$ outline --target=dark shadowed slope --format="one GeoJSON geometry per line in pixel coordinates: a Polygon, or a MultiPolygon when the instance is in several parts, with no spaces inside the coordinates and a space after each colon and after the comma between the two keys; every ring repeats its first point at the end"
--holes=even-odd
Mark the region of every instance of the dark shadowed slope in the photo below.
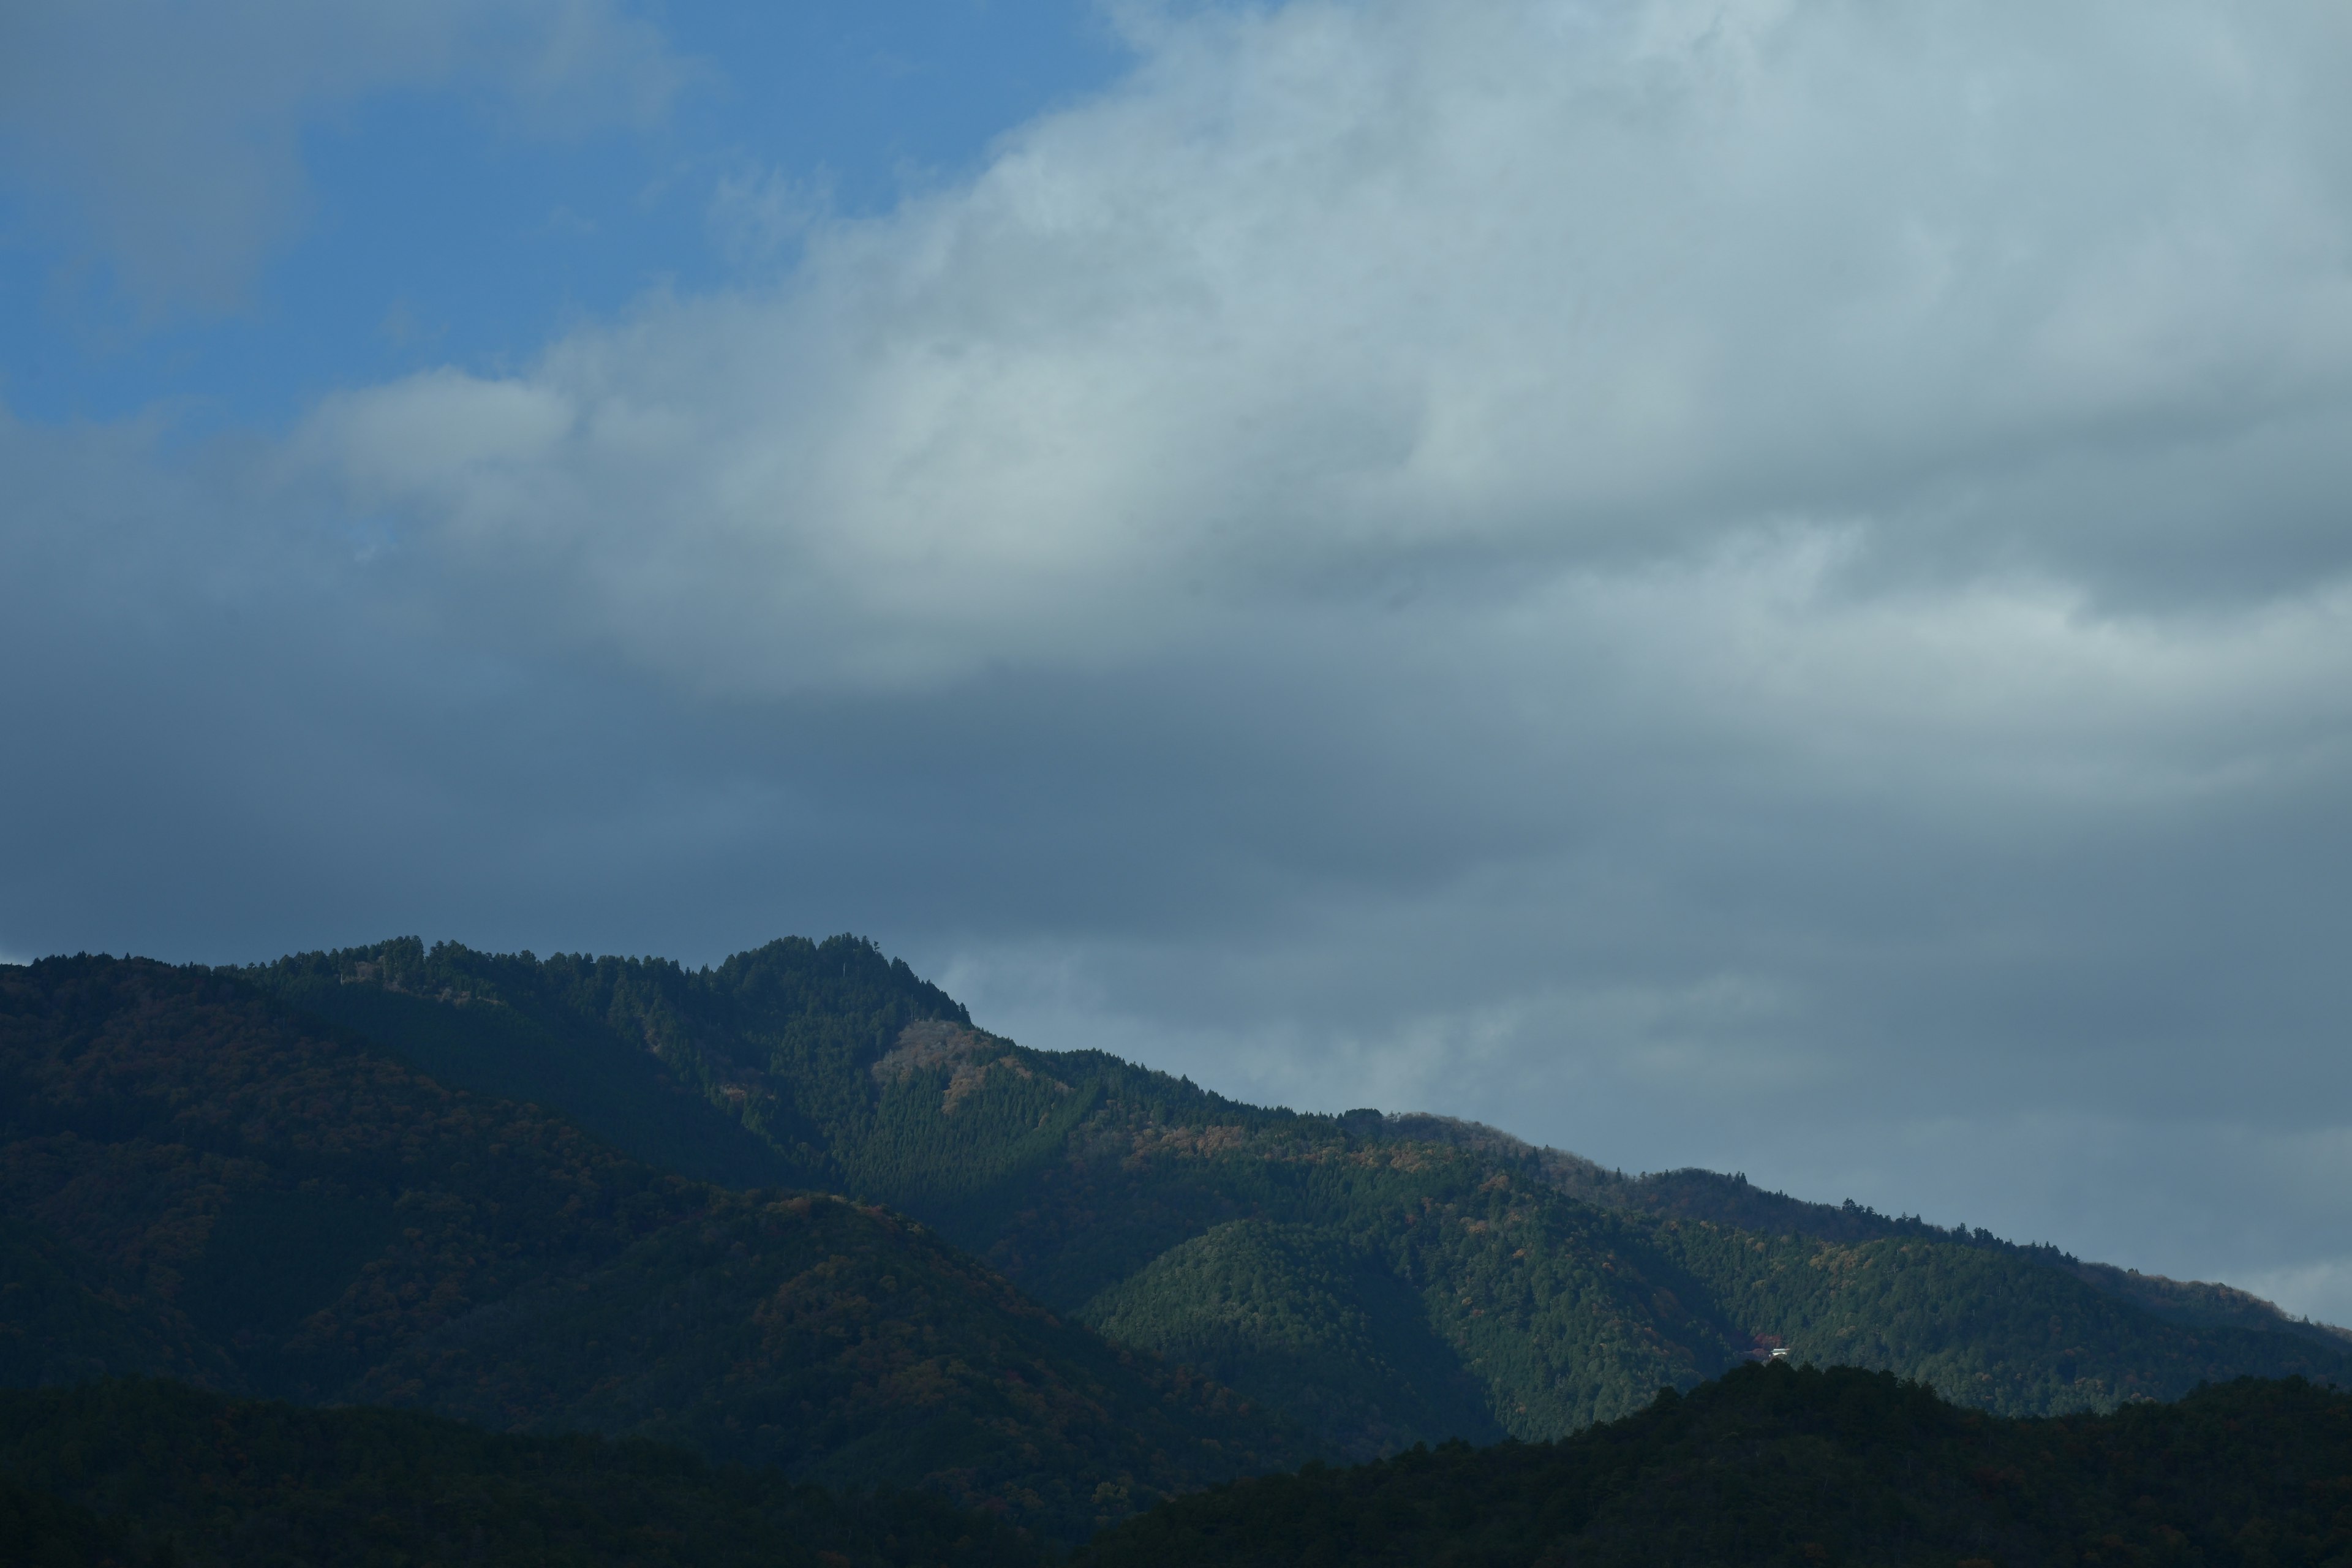
{"type": "Polygon", "coordinates": [[[733,1185],[781,1184],[878,1193],[861,1160],[873,1138],[873,1105],[859,1073],[917,1022],[970,1026],[963,1007],[866,942],[844,937],[819,943],[787,938],[698,972],[664,960],[486,954],[454,944],[402,939],[365,948],[304,954],[240,972],[296,1005],[357,1030],[450,1087],[543,1104],[647,1163],[733,1185]]]}
{"type": "Polygon", "coordinates": [[[1196,1365],[1318,1434],[1328,1454],[1350,1457],[1446,1436],[1549,1437],[1638,1408],[1661,1384],[1687,1388],[1770,1344],[1927,1379],[1950,1398],[2011,1414],[2095,1408],[2243,1373],[2352,1377],[2352,1348],[2326,1332],[2257,1311],[2196,1312],[2131,1291],[2052,1249],[1796,1200],[1700,1171],[1634,1178],[1463,1121],[1361,1111],[1328,1118],[1244,1105],[1096,1052],[1036,1053],[972,1026],[962,1007],[866,943],[779,942],[700,972],[653,961],[504,958],[409,942],[311,956],[254,973],[348,1008],[393,985],[414,1017],[526,1014],[549,1038],[604,1031],[602,1051],[630,1054],[800,1169],[922,1219],[1057,1311],[1083,1316],[1129,1342],[1196,1365]]]}
{"type": "Polygon", "coordinates": [[[170,1305],[144,1295],[133,1281],[40,1227],[17,1219],[0,1217],[0,1386],[31,1386],[130,1374],[173,1376],[225,1387],[237,1386],[242,1380],[231,1359],[170,1305]]]}
{"type": "Polygon", "coordinates": [[[20,1294],[110,1302],[119,1312],[29,1312],[13,1355],[27,1382],[99,1371],[154,1370],[306,1401],[367,1399],[461,1413],[500,1426],[677,1436],[717,1458],[765,1460],[837,1480],[919,1486],[1058,1531],[1080,1531],[1162,1493],[1294,1458],[1286,1435],[1210,1386],[1118,1349],[1028,1300],[961,1253],[884,1211],[817,1195],[730,1194],[629,1159],[541,1109],[449,1089],[350,1034],[305,1019],[238,977],[127,961],[76,958],[0,971],[0,1200],[20,1294]]]}
{"type": "Polygon", "coordinates": [[[950,1563],[1002,1568],[1037,1562],[1036,1550],[992,1521],[913,1494],[849,1499],[771,1473],[714,1468],[681,1448],[582,1436],[502,1436],[421,1413],[233,1401],[178,1384],[137,1381],[42,1391],[0,1391],[0,1531],[9,1531],[11,1506],[21,1512],[24,1536],[0,1535],[0,1556],[12,1564],[42,1562],[32,1542],[56,1542],[58,1564],[178,1563],[227,1568],[457,1563],[683,1568],[827,1568],[950,1563]]]}
{"type": "Polygon", "coordinates": [[[1465,1124],[1360,1112],[1331,1118],[1245,1106],[1097,1052],[1037,1053],[974,1027],[956,1004],[862,941],[781,942],[706,971],[645,960],[499,957],[403,942],[217,974],[89,959],[0,971],[0,1213],[16,1226],[0,1243],[27,1289],[0,1301],[20,1380],[158,1369],[247,1392],[424,1405],[502,1428],[646,1434],[835,1481],[896,1480],[1072,1534],[1176,1489],[1319,1454],[1351,1459],[1456,1436],[1549,1439],[1642,1408],[1660,1385],[1689,1389],[1768,1347],[1923,1379],[1955,1402],[2017,1415],[2100,1409],[2245,1373],[2352,1381],[2352,1354],[2332,1338],[2152,1310],[2054,1253],[1839,1209],[1844,1240],[1776,1224],[1815,1208],[1699,1173],[1632,1179],[1465,1124]],[[704,1171],[817,1173],[842,1197],[716,1188],[647,1163],[682,1141],[703,1148],[704,1171]],[[1704,1216],[1710,1202],[1759,1221],[1754,1229],[1704,1216]]]}
{"type": "Polygon", "coordinates": [[[158,1553],[125,1527],[52,1495],[0,1475],[0,1542],[6,1542],[11,1568],[140,1568],[153,1564],[158,1553]]]}
{"type": "Polygon", "coordinates": [[[1097,1539],[1078,1559],[1087,1568],[1163,1568],[1213,1563],[1235,1568],[1511,1565],[1857,1564],[1980,1568],[1992,1564],[2322,1564],[2352,1561],[2352,1397],[2299,1383],[2243,1382],[2199,1391],[2175,1405],[2137,1404],[2108,1414],[2020,1422],[1958,1408],[1884,1373],[1780,1366],[1744,1368],[1685,1397],[1664,1394],[1645,1411],[1556,1444],[1423,1449],[1370,1466],[1246,1481],[1170,1503],[1097,1539]]]}

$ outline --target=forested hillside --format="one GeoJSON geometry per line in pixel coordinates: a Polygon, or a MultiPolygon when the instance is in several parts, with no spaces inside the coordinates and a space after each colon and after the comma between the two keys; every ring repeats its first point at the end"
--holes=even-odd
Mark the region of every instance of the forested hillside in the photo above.
{"type": "Polygon", "coordinates": [[[536,1096],[653,1157],[663,1132],[605,1109],[631,1102],[538,1068],[539,1040],[577,1039],[610,1079],[659,1076],[664,1119],[684,1093],[790,1170],[923,1220],[1050,1307],[1209,1375],[1286,1415],[1334,1457],[1362,1458],[1414,1441],[1496,1433],[1545,1439],[1640,1407],[1661,1384],[1686,1388],[1766,1349],[1899,1372],[1986,1410],[2034,1415],[2096,1408],[2242,1374],[2352,1378],[2352,1343],[2219,1287],[2179,1287],[2163,1298],[2054,1251],[1845,1205],[1811,1205],[1704,1171],[1633,1177],[1469,1123],[1421,1115],[1314,1116],[1244,1105],[1097,1052],[1036,1053],[974,1026],[962,1006],[863,941],[779,942],[703,972],[650,960],[499,957],[410,942],[303,956],[250,973],[293,1001],[354,1024],[431,1072],[536,1096]]]}
{"type": "Polygon", "coordinates": [[[450,1089],[350,1034],[303,1019],[239,977],[104,958],[0,970],[0,1207],[10,1280],[0,1293],[0,1342],[17,1383],[141,1372],[309,1402],[358,1400],[461,1413],[500,1428],[675,1436],[716,1458],[778,1464],[795,1476],[917,1486],[1061,1533],[1077,1532],[1172,1490],[1293,1458],[1290,1432],[1194,1376],[1121,1350],[1044,1309],[919,1225],[829,1194],[728,1192],[654,1168],[602,1144],[541,1108],[450,1089]]]}
{"type": "Polygon", "coordinates": [[[489,954],[409,939],[357,950],[300,955],[242,973],[299,1006],[394,1047],[416,1068],[458,1089],[544,1104],[647,1163],[735,1184],[793,1184],[839,1191],[877,1192],[869,1166],[879,1157],[876,1108],[863,1074],[914,1023],[971,1024],[962,1006],[866,942],[839,937],[822,944],[790,938],[701,971],[658,960],[489,954]]]}
{"type": "MultiPolygon", "coordinates": [[[[1625,1178],[1551,1150],[1528,1151],[1563,1188],[1601,1205],[1670,1218],[1692,1219],[1765,1236],[1800,1235],[1825,1241],[1855,1244],[1884,1240],[1948,1243],[2000,1252],[2061,1267],[2095,1289],[2171,1321],[2196,1328],[2231,1328],[2296,1336],[2332,1348],[2352,1347],[2352,1330],[2292,1318],[2269,1302],[2225,1285],[2179,1280],[2068,1257],[2052,1247],[2016,1244],[1980,1228],[1937,1226],[1916,1216],[1888,1216],[1849,1201],[1841,1205],[1810,1203],[1752,1186],[1744,1176],[1686,1169],[1625,1178]]],[[[1430,1118],[1391,1118],[1391,1124],[1429,1121],[1430,1118]]],[[[1490,1143],[1502,1137],[1489,1129],[1476,1129],[1490,1143]]]]}
{"type": "Polygon", "coordinates": [[[1664,1392],[1644,1411],[1554,1444],[1417,1449],[1370,1466],[1244,1481],[1177,1500],[1102,1535],[1078,1557],[1085,1568],[1284,1568],[1305,1563],[1329,1568],[1536,1568],[1539,1565],[1803,1564],[1990,1568],[1999,1563],[2328,1565],[2352,1559],[2352,1397],[2299,1383],[2239,1383],[2200,1390],[2176,1404],[2135,1403],[2105,1415],[2017,1421],[1958,1408],[1886,1373],[1773,1366],[1741,1369],[1685,1398],[1664,1392]]]}
{"type": "Polygon", "coordinates": [[[2010,1416],[2097,1412],[2247,1374],[2352,1384],[2352,1344],[2225,1288],[2157,1281],[1976,1233],[1797,1201],[1702,1171],[1632,1177],[1465,1122],[1367,1110],[1326,1117],[1244,1105],[1098,1052],[1037,1053],[976,1026],[961,1006],[866,942],[780,942],[703,971],[658,961],[492,955],[406,941],[223,972],[84,957],[0,971],[0,1379],[21,1386],[144,1373],[228,1394],[426,1409],[503,1432],[631,1435],[834,1486],[906,1485],[1066,1541],[1192,1488],[1319,1458],[1354,1462],[1457,1437],[1545,1442],[1645,1409],[1661,1387],[1687,1390],[1769,1352],[1913,1377],[1959,1405],[2010,1416]]]}

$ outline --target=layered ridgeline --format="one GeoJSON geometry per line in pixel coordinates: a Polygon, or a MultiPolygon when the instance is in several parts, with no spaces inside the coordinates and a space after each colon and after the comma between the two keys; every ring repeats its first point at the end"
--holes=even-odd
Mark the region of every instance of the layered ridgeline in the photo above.
{"type": "Polygon", "coordinates": [[[1098,1053],[1035,1053],[978,1028],[956,1002],[861,941],[781,942],[704,971],[658,962],[495,956],[406,941],[224,972],[83,957],[0,972],[0,1382],[25,1386],[145,1373],[230,1394],[422,1409],[504,1433],[588,1432],[670,1441],[714,1461],[772,1467],[794,1481],[909,1486],[1068,1540],[1174,1493],[1318,1457],[1355,1461],[1445,1438],[1549,1440],[1631,1413],[1768,1352],[1902,1373],[1970,1408],[2012,1416],[2099,1411],[2245,1374],[2352,1383],[2352,1344],[2232,1291],[2154,1280],[1867,1211],[1803,1205],[1700,1172],[1633,1180],[1486,1130],[1420,1116],[1310,1116],[1239,1104],[1098,1053]]]}
{"type": "Polygon", "coordinates": [[[1397,1568],[1804,1564],[1985,1568],[2018,1563],[2322,1565],[2352,1562],[2352,1396],[2298,1382],[2240,1383],[2198,1390],[2177,1404],[2137,1403],[2109,1413],[2025,1421],[1961,1410],[1886,1373],[1775,1365],[1738,1369],[1685,1398],[1664,1393],[1646,1410],[1554,1444],[1421,1448],[1365,1467],[1247,1480],[1175,1500],[1100,1535],[1078,1555],[1079,1568],[1397,1568]]]}
{"type": "Polygon", "coordinates": [[[289,1003],[350,1028],[445,1084],[539,1101],[640,1159],[724,1180],[786,1183],[853,1194],[928,1225],[1050,1309],[1228,1386],[1306,1430],[1325,1455],[1355,1459],[1445,1437],[1546,1439],[1641,1408],[1661,1385],[1685,1388],[1769,1350],[1916,1378],[1959,1404],[2013,1416],[2096,1411],[2245,1374],[2352,1382],[2352,1341],[2221,1287],[2179,1285],[1852,1206],[1811,1205],[1701,1171],[1633,1179],[1473,1126],[1424,1116],[1312,1116],[1237,1103],[1097,1052],[1033,1052],[974,1026],[963,1007],[867,942],[782,941],[704,971],[654,961],[492,955],[407,942],[289,960],[243,973],[289,1003]]]}
{"type": "MultiPolygon", "coordinates": [[[[1076,1537],[1157,1497],[1300,1458],[1286,1428],[1189,1373],[1115,1345],[1049,1310],[925,1226],[873,1205],[807,1192],[729,1190],[666,1170],[612,1145],[670,1138],[700,1099],[656,1100],[644,1123],[604,1123],[602,1142],[563,1118],[563,1096],[605,1082],[583,1067],[537,1104],[454,1088],[402,1054],[288,1005],[245,977],[83,957],[0,969],[0,1379],[23,1386],[131,1373],[169,1377],[226,1393],[424,1408],[504,1431],[578,1430],[676,1441],[716,1460],[772,1467],[801,1481],[917,1487],[1053,1534],[1076,1537]]],[[[520,1037],[506,1008],[437,1003],[505,1047],[520,1037]]],[[[723,1156],[730,1121],[684,1122],[723,1156]]]]}

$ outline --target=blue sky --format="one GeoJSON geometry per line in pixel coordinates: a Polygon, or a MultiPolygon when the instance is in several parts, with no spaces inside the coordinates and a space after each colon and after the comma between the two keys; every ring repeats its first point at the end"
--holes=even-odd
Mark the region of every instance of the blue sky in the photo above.
{"type": "Polygon", "coordinates": [[[130,287],[89,218],[90,195],[41,177],[40,131],[16,126],[15,174],[0,210],[0,355],[16,416],[44,421],[120,419],[166,402],[188,424],[281,426],[325,393],[438,363],[494,366],[525,359],[568,324],[620,311],[649,289],[704,289],[791,259],[743,241],[711,216],[722,187],[775,185],[818,212],[851,216],[885,213],[905,195],[969,176],[995,136],[1044,110],[1105,87],[1132,58],[1111,21],[1082,0],[1009,5],[977,0],[881,0],[862,6],[678,5],[647,12],[679,78],[655,118],[538,125],[519,121],[495,83],[460,79],[362,87],[289,121],[299,151],[283,197],[295,214],[224,298],[154,300],[130,287]]]}
{"type": "Polygon", "coordinates": [[[1894,9],[1809,0],[1312,0],[1264,5],[647,6],[610,0],[423,0],[401,8],[116,0],[0,17],[0,720],[14,749],[1,775],[0,956],[89,949],[226,963],[407,932],[495,947],[719,957],[784,932],[870,934],[1029,1045],[1107,1047],[1253,1100],[1465,1114],[1633,1170],[1693,1163],[2269,1293],[2294,1310],[2351,1321],[2352,717],[2352,26],[2338,5],[2179,0],[1894,9]]]}

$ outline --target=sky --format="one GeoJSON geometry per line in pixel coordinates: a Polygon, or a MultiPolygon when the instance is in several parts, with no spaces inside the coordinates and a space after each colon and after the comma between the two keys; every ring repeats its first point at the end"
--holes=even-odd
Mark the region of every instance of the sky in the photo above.
{"type": "Polygon", "coordinates": [[[865,934],[1030,1047],[1105,1048],[1257,1102],[1460,1114],[1634,1172],[1696,1164],[2179,1277],[2228,1279],[2314,1317],[2352,1322],[2352,11],[2315,0],[1879,6],[1849,0],[813,1],[808,5],[96,0],[0,16],[0,957],[89,950],[226,963],[410,933],[493,948],[718,958],[782,934],[865,934]]]}

